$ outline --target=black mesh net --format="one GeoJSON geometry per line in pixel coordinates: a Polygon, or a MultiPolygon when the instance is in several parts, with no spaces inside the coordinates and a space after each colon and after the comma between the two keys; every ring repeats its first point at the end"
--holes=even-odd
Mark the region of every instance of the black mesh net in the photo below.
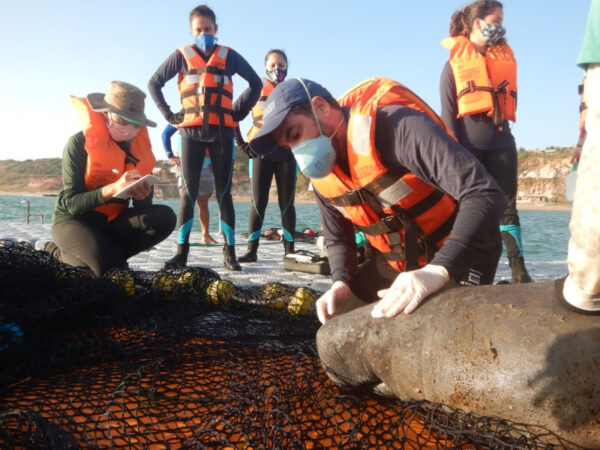
{"type": "Polygon", "coordinates": [[[297,288],[275,283],[257,287],[235,286],[210,269],[196,268],[155,272],[117,271],[95,280],[88,271],[65,266],[23,243],[0,247],[0,447],[53,448],[94,447],[289,448],[555,448],[572,447],[544,428],[510,422],[499,418],[477,416],[423,401],[385,399],[366,392],[353,392],[332,384],[321,367],[314,344],[318,324],[313,305],[319,293],[307,288],[297,288]]]}

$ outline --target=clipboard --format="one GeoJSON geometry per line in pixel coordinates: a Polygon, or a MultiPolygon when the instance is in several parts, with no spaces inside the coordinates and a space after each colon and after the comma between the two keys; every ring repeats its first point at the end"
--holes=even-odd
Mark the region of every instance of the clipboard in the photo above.
{"type": "Polygon", "coordinates": [[[125,188],[115,194],[112,198],[127,200],[131,197],[130,193],[132,188],[134,188],[142,183],[147,182],[152,186],[158,183],[160,183],[160,179],[152,174],[148,174],[137,180],[125,188]]]}

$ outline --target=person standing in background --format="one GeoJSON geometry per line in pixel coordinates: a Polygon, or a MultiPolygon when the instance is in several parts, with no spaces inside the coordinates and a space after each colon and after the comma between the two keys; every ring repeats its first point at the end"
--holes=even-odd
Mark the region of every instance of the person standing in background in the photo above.
{"type": "MultiPolygon", "coordinates": [[[[209,231],[210,225],[210,213],[208,203],[210,198],[214,192],[215,184],[211,164],[211,160],[209,155],[205,155],[205,157],[200,177],[199,187],[197,201],[199,209],[199,221],[201,226],[202,234],[201,242],[204,243],[216,244],[209,231]]],[[[171,143],[171,137],[177,130],[177,128],[169,124],[163,129],[162,138],[163,146],[168,159],[174,165],[177,176],[178,188],[180,198],[185,195],[185,189],[181,173],[180,160],[178,155],[174,154],[171,143]]]]}
{"type": "Polygon", "coordinates": [[[235,255],[235,214],[231,191],[231,187],[234,153],[233,147],[234,129],[239,121],[245,118],[258,99],[262,86],[260,78],[242,56],[230,48],[217,44],[215,35],[218,29],[214,12],[207,5],[200,5],[190,12],[190,28],[195,44],[181,46],[165,60],[150,79],[148,86],[150,93],[158,108],[168,122],[179,127],[181,136],[181,167],[183,181],[186,191],[180,202],[178,218],[178,243],[176,255],[165,263],[165,267],[186,267],[189,251],[189,240],[205,153],[210,153],[214,174],[217,200],[219,205],[221,226],[225,239],[224,252],[225,269],[237,271],[242,270],[235,255]],[[174,114],[161,92],[164,84],[177,75],[182,110],[174,114]],[[250,87],[233,106],[233,78],[236,74],[247,81],[250,87]]]}
{"type": "MultiPolygon", "coordinates": [[[[238,127],[235,132],[237,146],[244,150],[250,159],[250,163],[252,194],[252,206],[250,210],[248,226],[248,246],[247,253],[239,258],[239,262],[256,262],[260,236],[268,200],[271,183],[274,175],[276,181],[278,198],[282,222],[284,251],[286,255],[294,252],[294,244],[296,220],[296,215],[294,203],[297,174],[297,165],[291,150],[287,148],[259,157],[252,151],[244,140],[238,127]]],[[[288,67],[287,55],[282,50],[274,49],[268,52],[265,58],[265,69],[267,78],[262,78],[263,86],[259,100],[252,110],[253,124],[247,135],[249,141],[263,124],[263,114],[266,101],[269,95],[278,84],[286,79],[288,67]]]]}
{"type": "Polygon", "coordinates": [[[600,210],[598,206],[600,170],[600,0],[591,0],[587,24],[582,46],[576,64],[586,71],[584,89],[587,111],[585,119],[585,138],[578,167],[578,172],[571,218],[569,228],[571,235],[569,242],[567,260],[569,273],[564,283],[563,294],[568,305],[581,313],[600,314],[600,210]]]}
{"type": "Polygon", "coordinates": [[[474,154],[499,184],[506,197],[506,208],[500,223],[500,229],[511,268],[513,283],[526,283],[532,281],[525,267],[519,217],[516,206],[518,160],[515,140],[510,130],[509,121],[516,121],[517,88],[516,61],[510,48],[504,38],[502,3],[492,0],[478,0],[455,12],[450,21],[450,37],[441,42],[450,52],[450,57],[442,72],[440,81],[441,115],[448,128],[462,145],[474,154]]]}

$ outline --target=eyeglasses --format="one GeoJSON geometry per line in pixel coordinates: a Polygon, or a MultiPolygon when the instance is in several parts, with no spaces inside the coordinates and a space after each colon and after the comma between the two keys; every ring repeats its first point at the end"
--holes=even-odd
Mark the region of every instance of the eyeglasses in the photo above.
{"type": "Polygon", "coordinates": [[[113,112],[109,112],[108,115],[109,119],[113,122],[122,125],[132,125],[136,128],[140,128],[142,126],[126,119],[113,112]]]}

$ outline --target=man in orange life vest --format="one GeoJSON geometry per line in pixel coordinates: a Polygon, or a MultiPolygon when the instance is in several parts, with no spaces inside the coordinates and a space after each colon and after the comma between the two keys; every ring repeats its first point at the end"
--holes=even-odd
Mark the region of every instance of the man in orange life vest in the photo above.
{"type": "Polygon", "coordinates": [[[263,126],[250,142],[252,150],[259,154],[267,154],[277,146],[290,147],[302,172],[311,178],[320,210],[332,275],[333,286],[317,301],[317,314],[323,323],[342,312],[352,291],[359,299],[368,302],[379,300],[372,310],[373,317],[392,317],[401,312],[412,313],[424,298],[444,287],[450,278],[472,284],[488,284],[493,282],[501,244],[498,226],[505,202],[500,188],[478,161],[445,132],[443,122],[422,100],[399,83],[384,78],[372,78],[353,88],[337,102],[325,88],[310,80],[292,79],[279,84],[266,101],[263,126]],[[358,270],[356,260],[355,227],[363,231],[374,249],[374,256],[358,270]]]}

